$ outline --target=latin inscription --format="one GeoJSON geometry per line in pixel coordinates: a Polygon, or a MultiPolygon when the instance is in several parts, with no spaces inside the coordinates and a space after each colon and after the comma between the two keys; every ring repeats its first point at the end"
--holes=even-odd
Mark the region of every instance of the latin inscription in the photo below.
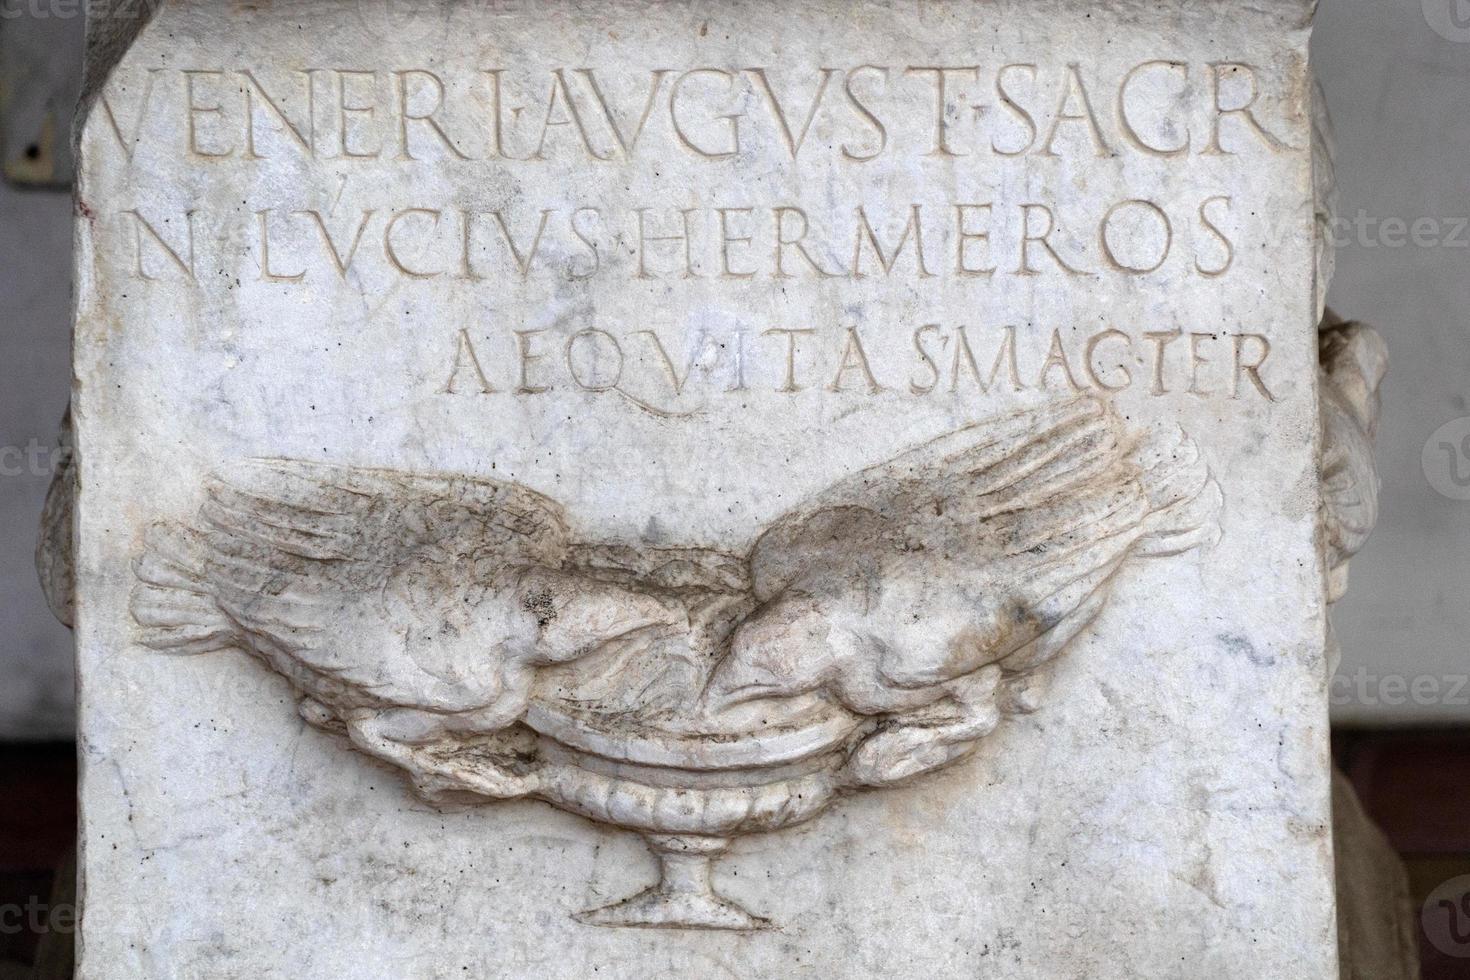
{"type": "Polygon", "coordinates": [[[614,393],[647,410],[674,415],[695,411],[713,396],[765,391],[791,395],[814,391],[876,395],[887,392],[914,398],[945,395],[978,396],[1033,390],[1118,392],[1136,388],[1156,396],[1180,392],[1199,397],[1276,399],[1261,372],[1272,352],[1269,338],[1259,333],[1105,328],[1087,334],[1069,330],[927,323],[879,337],[853,326],[829,328],[736,326],[718,333],[642,328],[614,329],[588,324],[564,334],[545,329],[463,327],[447,345],[449,367],[442,394],[533,397],[561,390],[614,393]]]}
{"type": "Polygon", "coordinates": [[[453,74],[422,68],[363,70],[324,66],[272,72],[251,68],[160,68],[145,72],[124,96],[111,91],[100,106],[115,145],[129,158],[154,119],[168,115],[176,150],[202,159],[425,160],[491,161],[529,165],[567,159],[610,164],[675,156],[712,163],[771,148],[793,161],[811,158],[858,166],[897,156],[1010,158],[1030,156],[1229,156],[1251,147],[1285,150],[1284,126],[1264,104],[1258,69],[1239,61],[1186,62],[1160,57],[1105,76],[1077,64],[867,64],[835,67],[731,66],[658,67],[630,73],[566,66],[529,71],[495,67],[453,74]],[[922,120],[912,119],[914,104],[928,104],[922,120]]]}
{"type": "MultiPolygon", "coordinates": [[[[1208,279],[1224,275],[1233,265],[1242,216],[1230,195],[1214,195],[1172,209],[1145,199],[1126,199],[1105,207],[1058,212],[1058,204],[1029,201],[1006,207],[987,200],[956,203],[937,201],[855,206],[848,212],[818,219],[797,202],[758,206],[719,202],[705,208],[652,206],[615,209],[592,203],[569,208],[527,208],[481,211],[430,203],[392,209],[264,209],[252,211],[228,239],[244,248],[238,255],[249,278],[283,284],[349,278],[355,270],[411,280],[511,281],[613,277],[638,280],[937,279],[984,280],[997,276],[1146,276],[1167,268],[1208,279]]],[[[131,272],[139,279],[198,276],[201,217],[195,211],[161,217],[138,208],[114,212],[112,231],[127,241],[131,272]]]]}
{"type": "MultiPolygon", "coordinates": [[[[1260,70],[1242,61],[1189,62],[1159,57],[1105,73],[1081,65],[1032,62],[658,67],[618,72],[587,67],[368,70],[323,66],[298,69],[184,67],[143,70],[102,96],[100,140],[128,166],[143,146],[230,174],[278,172],[337,188],[332,206],[309,206],[256,189],[232,209],[120,207],[100,215],[78,202],[126,275],[143,283],[257,285],[286,291],[335,282],[437,282],[493,292],[508,287],[616,281],[686,287],[892,282],[905,288],[985,289],[1042,277],[1079,291],[1098,281],[1220,280],[1230,276],[1240,254],[1273,234],[1267,216],[1211,178],[1233,162],[1288,152],[1287,93],[1268,92],[1260,70]],[[851,201],[820,194],[824,173],[896,173],[908,166],[980,175],[989,191],[867,194],[851,201]],[[415,195],[406,176],[424,166],[474,182],[509,175],[522,190],[501,208],[415,195]],[[801,185],[677,187],[655,194],[661,165],[678,162],[681,174],[788,167],[801,185]],[[1064,194],[1048,181],[1027,180],[1024,194],[999,189],[1019,174],[1073,174],[1107,167],[1114,198],[1064,194]],[[1127,193],[1127,174],[1132,169],[1191,168],[1184,194],[1127,193]],[[634,174],[615,192],[567,193],[568,174],[618,172],[634,174]],[[351,187],[386,180],[406,188],[391,206],[355,207],[351,187]]],[[[739,322],[720,334],[589,321],[548,331],[531,325],[442,324],[444,397],[528,397],[564,390],[614,393],[649,411],[683,414],[717,394],[830,392],[919,398],[1046,388],[1273,400],[1268,336],[1246,324],[1208,333],[1180,324],[960,324],[937,315],[917,323],[739,322]]]]}

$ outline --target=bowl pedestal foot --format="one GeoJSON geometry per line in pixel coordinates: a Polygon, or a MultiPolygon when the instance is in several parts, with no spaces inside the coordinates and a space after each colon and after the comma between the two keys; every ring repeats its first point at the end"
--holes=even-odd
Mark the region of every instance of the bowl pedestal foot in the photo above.
{"type": "Polygon", "coordinates": [[[748,931],[770,928],[770,921],[754,915],[715,891],[711,878],[713,862],[729,848],[731,842],[722,838],[694,836],[645,835],[645,839],[660,864],[660,880],[650,888],[632,897],[608,906],[583,912],[576,916],[581,922],[601,926],[689,928],[748,931]]]}

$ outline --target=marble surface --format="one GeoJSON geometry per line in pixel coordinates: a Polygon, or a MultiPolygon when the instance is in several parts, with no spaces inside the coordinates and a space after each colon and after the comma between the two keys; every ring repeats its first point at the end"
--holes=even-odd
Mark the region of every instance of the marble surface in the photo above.
{"type": "Polygon", "coordinates": [[[1336,975],[1326,742],[1325,571],[1318,547],[1317,275],[1306,46],[1310,3],[1132,4],[467,4],[275,3],[265,10],[205,0],[162,4],[150,24],[97,24],[77,188],[78,627],[83,765],[81,976],[851,976],[1114,977],[1336,975]],[[648,907],[617,904],[650,885],[648,907]]]}

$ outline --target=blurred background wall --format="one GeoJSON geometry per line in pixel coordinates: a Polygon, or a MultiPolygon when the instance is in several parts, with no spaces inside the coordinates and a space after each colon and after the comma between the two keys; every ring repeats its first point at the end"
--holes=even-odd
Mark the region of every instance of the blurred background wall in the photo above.
{"type": "MultiPolygon", "coordinates": [[[[1322,0],[1313,52],[1336,128],[1340,193],[1339,260],[1329,301],[1341,315],[1375,324],[1385,335],[1393,357],[1378,448],[1384,489],[1379,529],[1352,568],[1352,588],[1335,615],[1344,656],[1333,690],[1335,719],[1350,724],[1470,723],[1470,306],[1470,4],[1463,0],[1322,0]]],[[[22,189],[9,182],[0,187],[0,319],[0,700],[0,740],[70,737],[72,683],[68,633],[51,618],[31,569],[35,528],[54,455],[50,452],[68,389],[70,199],[64,190],[22,189]]],[[[37,18],[22,1],[0,2],[0,117],[5,120],[3,155],[7,174],[26,181],[63,176],[68,68],[80,61],[80,4],[50,6],[72,16],[37,18]]]]}
{"type": "Polygon", "coordinates": [[[73,678],[69,633],[55,621],[42,598],[32,561],[39,510],[56,461],[56,434],[66,405],[69,381],[71,210],[67,134],[78,83],[82,33],[81,17],[37,16],[21,4],[0,3],[0,163],[6,179],[0,183],[0,741],[70,738],[73,731],[73,678]]]}
{"type": "Polygon", "coordinates": [[[1338,264],[1328,301],[1339,314],[1378,326],[1388,343],[1392,364],[1386,384],[1377,455],[1383,488],[1378,529],[1352,568],[1351,589],[1334,616],[1344,656],[1333,688],[1334,718],[1343,723],[1470,723],[1470,111],[1470,4],[1460,0],[1321,0],[1312,56],[1335,123],[1339,193],[1338,264]]]}

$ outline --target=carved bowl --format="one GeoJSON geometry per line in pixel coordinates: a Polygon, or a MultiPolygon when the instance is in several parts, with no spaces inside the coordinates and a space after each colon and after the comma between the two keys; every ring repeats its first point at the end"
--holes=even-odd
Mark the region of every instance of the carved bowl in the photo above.
{"type": "Polygon", "coordinates": [[[596,719],[540,702],[529,711],[526,723],[537,735],[534,794],[563,809],[599,822],[650,833],[725,837],[776,830],[817,816],[844,786],[842,771],[852,747],[872,726],[839,709],[820,712],[761,733],[715,739],[707,734],[680,734],[642,730],[621,730],[597,724],[596,719]]]}
{"type": "Polygon", "coordinates": [[[419,748],[408,764],[425,796],[469,794],[492,798],[532,797],[595,822],[641,833],[659,864],[659,881],[633,897],[577,915],[594,925],[752,930],[770,927],[770,922],[719,893],[712,874],[713,862],[739,836],[774,831],[817,817],[850,783],[847,766],[852,752],[880,724],[815,695],[750,706],[732,713],[708,712],[702,697],[731,629],[753,606],[745,565],[724,554],[693,549],[647,555],[608,549],[582,552],[590,576],[626,582],[674,599],[687,608],[689,628],[641,634],[540,673],[520,723],[467,744],[419,748]]]}

